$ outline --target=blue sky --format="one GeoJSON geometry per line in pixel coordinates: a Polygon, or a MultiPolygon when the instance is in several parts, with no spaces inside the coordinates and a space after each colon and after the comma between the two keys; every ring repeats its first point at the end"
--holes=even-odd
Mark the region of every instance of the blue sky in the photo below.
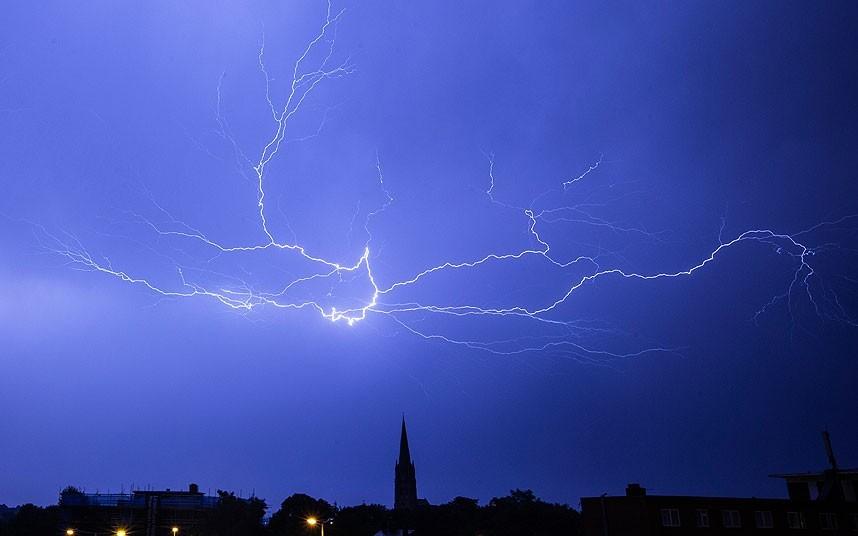
{"type": "Polygon", "coordinates": [[[576,504],[580,496],[620,491],[631,480],[662,493],[780,495],[772,472],[815,469],[825,462],[818,431],[829,428],[844,465],[858,463],[853,414],[856,330],[856,133],[855,9],[845,4],[520,2],[333,3],[332,16],[345,10],[301,64],[312,72],[334,46],[329,65],[348,72],[322,81],[304,100],[264,178],[266,228],[260,222],[254,164],[276,131],[258,58],[263,44],[270,100],[279,108],[288,98],[294,64],[325,22],[326,4],[310,2],[174,2],[11,5],[0,22],[0,280],[6,296],[0,303],[0,503],[49,503],[67,483],[106,491],[137,486],[223,488],[254,492],[274,504],[298,490],[346,504],[390,501],[400,414],[407,414],[420,494],[437,503],[461,494],[486,500],[524,486],[548,499],[576,504]],[[645,279],[599,274],[545,314],[529,314],[553,303],[584,278],[607,269],[642,275],[674,274],[698,265],[722,244],[745,235],[691,276],[645,279]],[[251,301],[253,310],[234,310],[211,296],[170,297],[93,269],[93,263],[169,292],[189,292],[182,280],[224,298],[251,301]],[[359,262],[368,247],[368,263],[294,286],[277,303],[312,303],[298,311],[259,302],[296,279],[359,262]],[[519,258],[438,271],[368,303],[372,294],[436,266],[524,252],[519,258]],[[198,238],[232,246],[268,244],[267,230],[278,244],[299,245],[324,264],[278,248],[224,254],[198,238]],[[366,318],[352,325],[328,320],[334,307],[366,318]],[[802,246],[813,252],[797,278],[802,246]],[[428,306],[480,314],[439,314],[428,306]],[[527,315],[483,314],[500,309],[527,315]]]}

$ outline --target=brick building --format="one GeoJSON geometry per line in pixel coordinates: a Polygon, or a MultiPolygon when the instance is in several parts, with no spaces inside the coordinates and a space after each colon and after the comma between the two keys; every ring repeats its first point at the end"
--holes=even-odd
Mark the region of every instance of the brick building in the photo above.
{"type": "Polygon", "coordinates": [[[858,469],[840,469],[835,460],[827,433],[823,433],[830,466],[821,472],[778,474],[771,477],[785,479],[789,498],[748,498],[663,495],[647,495],[646,489],[637,484],[628,484],[625,496],[606,496],[581,498],[583,536],[633,536],[697,534],[701,535],[792,534],[797,536],[812,535],[858,535],[858,469]]]}

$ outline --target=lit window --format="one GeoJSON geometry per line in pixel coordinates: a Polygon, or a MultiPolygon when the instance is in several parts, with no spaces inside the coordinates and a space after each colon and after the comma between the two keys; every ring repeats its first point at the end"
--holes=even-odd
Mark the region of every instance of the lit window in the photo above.
{"type": "Polygon", "coordinates": [[[708,510],[704,509],[696,509],[696,526],[699,528],[706,528],[710,527],[709,520],[708,510]]]}
{"type": "Polygon", "coordinates": [[[755,524],[757,528],[773,528],[773,519],[771,511],[755,511],[755,524]]]}
{"type": "Polygon", "coordinates": [[[838,524],[836,514],[832,513],[820,513],[820,528],[826,530],[835,530],[838,528],[838,524]]]}
{"type": "Polygon", "coordinates": [[[679,513],[678,509],[668,508],[661,510],[662,525],[666,527],[680,527],[680,520],[679,513]]]}
{"type": "Polygon", "coordinates": [[[806,522],[805,517],[803,512],[788,512],[787,517],[787,523],[789,528],[794,529],[806,529],[806,522]]]}
{"type": "Polygon", "coordinates": [[[722,523],[725,528],[741,528],[741,519],[738,511],[734,510],[722,510],[722,523]]]}

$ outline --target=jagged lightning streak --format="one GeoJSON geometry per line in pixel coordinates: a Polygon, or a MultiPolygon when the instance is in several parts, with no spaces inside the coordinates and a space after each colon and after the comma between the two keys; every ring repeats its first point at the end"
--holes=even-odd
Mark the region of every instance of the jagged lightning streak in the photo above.
{"type": "Polygon", "coordinates": [[[574,178],[563,182],[562,187],[564,191],[577,182],[582,180],[588,175],[592,172],[599,168],[603,161],[604,155],[602,154],[596,162],[588,167],[588,169],[574,178]]]}
{"type": "MultiPolygon", "coordinates": [[[[285,143],[310,139],[320,134],[327,118],[327,110],[315,134],[290,138],[292,120],[320,84],[352,74],[355,68],[348,57],[336,61],[336,30],[345,10],[333,11],[329,0],[321,26],[292,65],[287,94],[281,103],[271,95],[273,79],[266,64],[264,31],[256,60],[264,85],[264,96],[272,129],[254,156],[242,149],[221,109],[223,76],[217,81],[215,119],[218,135],[229,143],[238,173],[254,185],[256,197],[255,218],[259,225],[259,240],[230,245],[177,218],[152,199],[153,204],[167,220],[166,227],[137,213],[132,216],[158,236],[195,242],[219,255],[281,251],[306,265],[307,272],[262,289],[237,275],[202,272],[233,284],[203,284],[190,278],[188,269],[174,262],[178,286],[169,287],[116,267],[109,260],[93,256],[74,235],[40,232],[46,248],[66,258],[73,266],[109,275],[167,298],[207,297],[233,310],[248,311],[258,307],[315,311],[328,320],[353,325],[373,315],[389,319],[405,332],[418,337],[500,355],[514,355],[532,352],[555,352],[596,363],[604,359],[636,357],[651,352],[673,351],[660,346],[619,353],[582,343],[584,337],[606,333],[610,328],[582,319],[564,319],[560,307],[571,302],[578,291],[597,280],[609,278],[643,281],[689,277],[711,264],[727,250],[743,243],[761,243],[794,260],[794,273],[787,288],[760,308],[755,319],[777,304],[784,302],[792,319],[794,302],[802,295],[818,316],[858,326],[833,290],[820,285],[813,261],[816,255],[837,244],[810,245],[803,238],[824,228],[845,227],[852,233],[858,228],[858,215],[844,216],[792,234],[765,228],[747,230],[724,241],[726,221],[722,219],[717,246],[699,260],[680,270],[653,272],[636,271],[605,263],[601,255],[573,255],[563,258],[541,231],[548,225],[575,224],[659,242],[661,233],[595,216],[590,209],[597,204],[585,198],[576,204],[539,208],[544,199],[561,199],[590,179],[604,163],[603,154],[584,171],[540,195],[524,207],[501,201],[496,197],[495,153],[484,153],[488,161],[488,185],[484,193],[491,204],[520,217],[532,246],[480,254],[471,259],[445,260],[399,280],[380,282],[373,270],[374,224],[396,200],[386,181],[379,153],[375,155],[376,178],[384,200],[363,216],[364,243],[357,258],[350,261],[334,260],[314,253],[295,238],[288,242],[278,238],[270,226],[267,193],[270,166],[285,143]],[[564,279],[563,291],[535,305],[533,297],[498,306],[484,302],[451,304],[447,296],[456,294],[455,289],[439,301],[401,301],[397,295],[443,273],[473,273],[491,265],[515,264],[528,260],[540,262],[564,279]],[[517,328],[520,336],[497,340],[462,337],[422,326],[426,317],[461,321],[476,318],[522,322],[539,329],[517,328]],[[364,293],[333,305],[337,284],[362,281],[364,293]],[[327,283],[328,292],[315,294],[313,284],[327,283]],[[579,273],[571,277],[564,271],[575,268],[579,273]],[[322,57],[311,66],[307,66],[316,55],[322,57]]],[[[350,237],[361,210],[360,203],[351,217],[350,237]]]]}

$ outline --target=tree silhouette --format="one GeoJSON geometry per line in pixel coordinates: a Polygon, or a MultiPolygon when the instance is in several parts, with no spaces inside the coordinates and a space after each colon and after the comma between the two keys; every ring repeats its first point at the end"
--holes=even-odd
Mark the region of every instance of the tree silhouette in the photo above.
{"type": "Polygon", "coordinates": [[[492,499],[483,511],[483,524],[484,533],[488,536],[519,536],[523,535],[544,536],[559,534],[576,534],[578,525],[578,513],[567,505],[547,503],[537,498],[531,490],[522,490],[516,489],[511,491],[509,496],[492,499]]]}
{"type": "Polygon", "coordinates": [[[308,525],[307,519],[312,517],[321,520],[326,520],[335,516],[337,510],[324,500],[317,499],[305,494],[298,493],[290,496],[282,502],[279,510],[272,516],[268,526],[270,534],[274,536],[305,536],[313,534],[320,530],[318,526],[312,527],[308,525]]]}
{"type": "Polygon", "coordinates": [[[0,533],[4,536],[45,536],[58,533],[60,522],[60,516],[57,506],[52,506],[44,508],[30,504],[26,504],[18,508],[16,515],[4,526],[0,525],[0,533]]]}
{"type": "Polygon", "coordinates": [[[255,536],[265,534],[265,528],[263,524],[263,520],[267,506],[264,500],[253,497],[249,499],[243,499],[236,497],[234,493],[218,490],[219,503],[207,517],[203,529],[200,533],[209,536],[255,536]]]}
{"type": "Polygon", "coordinates": [[[335,520],[330,533],[333,536],[371,536],[384,529],[388,526],[388,511],[385,506],[377,504],[367,504],[356,506],[343,508],[336,513],[335,520]]]}

